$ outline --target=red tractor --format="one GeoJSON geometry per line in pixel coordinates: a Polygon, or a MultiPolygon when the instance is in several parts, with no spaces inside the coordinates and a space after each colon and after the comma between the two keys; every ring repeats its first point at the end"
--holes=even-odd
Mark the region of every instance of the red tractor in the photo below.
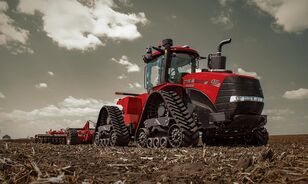
{"type": "Polygon", "coordinates": [[[199,61],[206,58],[200,56],[197,51],[187,46],[174,46],[171,39],[162,40],[162,46],[148,48],[143,58],[146,64],[144,77],[147,94],[115,93],[119,95],[126,95],[128,96],[117,101],[117,106],[103,106],[100,111],[95,129],[94,144],[105,146],[127,146],[132,139],[141,147],[176,147],[196,145],[199,139],[199,135],[202,135],[202,143],[209,145],[222,145],[239,144],[260,146],[268,143],[268,132],[264,127],[267,121],[267,115],[261,115],[263,108],[263,94],[259,80],[253,77],[236,74],[226,68],[226,57],[221,52],[223,45],[230,43],[231,39],[225,40],[220,43],[216,54],[208,54],[208,68],[203,68],[198,72],[199,61]]]}
{"type": "Polygon", "coordinates": [[[39,134],[35,135],[35,138],[36,142],[42,143],[61,144],[75,145],[76,144],[92,144],[93,142],[94,128],[90,128],[90,123],[94,123],[93,122],[89,120],[85,123],[83,128],[69,128],[65,130],[61,129],[62,130],[50,130],[44,134],[39,134]]]}

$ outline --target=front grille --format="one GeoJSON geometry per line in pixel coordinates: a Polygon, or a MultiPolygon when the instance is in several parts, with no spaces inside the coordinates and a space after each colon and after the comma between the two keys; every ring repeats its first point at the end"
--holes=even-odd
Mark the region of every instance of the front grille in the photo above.
{"type": "Polygon", "coordinates": [[[228,119],[232,119],[233,116],[237,114],[257,114],[257,115],[261,114],[264,105],[263,102],[249,102],[251,101],[243,102],[230,102],[230,96],[250,96],[263,97],[263,93],[260,84],[259,80],[256,79],[237,76],[226,77],[220,88],[216,101],[215,105],[218,112],[225,112],[228,119]]]}

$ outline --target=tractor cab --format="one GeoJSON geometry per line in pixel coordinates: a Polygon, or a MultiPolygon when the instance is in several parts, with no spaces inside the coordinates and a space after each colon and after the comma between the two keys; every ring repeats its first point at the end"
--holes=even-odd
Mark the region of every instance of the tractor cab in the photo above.
{"type": "Polygon", "coordinates": [[[161,47],[153,47],[148,49],[146,54],[143,59],[146,63],[145,72],[145,88],[149,91],[154,87],[163,84],[167,83],[178,84],[182,84],[182,79],[186,74],[195,73],[197,66],[197,62],[199,58],[199,54],[194,50],[187,46],[177,47],[172,47],[172,39],[167,39],[163,41],[164,49],[161,49],[161,47]],[[156,51],[152,52],[152,48],[156,51]]]}
{"type": "Polygon", "coordinates": [[[226,69],[226,57],[222,55],[222,48],[225,44],[229,44],[231,42],[231,38],[220,42],[217,48],[217,52],[214,54],[210,54],[206,57],[199,56],[198,52],[186,45],[184,46],[173,46],[173,42],[172,39],[166,39],[162,41],[162,46],[154,47],[148,47],[146,53],[143,57],[143,59],[146,64],[144,75],[145,87],[149,93],[153,87],[168,83],[175,84],[183,84],[183,77],[188,74],[195,73],[199,65],[199,60],[208,58],[208,68],[203,68],[201,72],[213,72],[232,73],[232,71],[226,69]],[[152,51],[153,48],[156,51],[152,51]]]}

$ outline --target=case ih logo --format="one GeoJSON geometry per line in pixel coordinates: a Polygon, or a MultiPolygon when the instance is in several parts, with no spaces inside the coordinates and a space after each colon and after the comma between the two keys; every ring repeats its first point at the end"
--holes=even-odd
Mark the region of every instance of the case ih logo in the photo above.
{"type": "Polygon", "coordinates": [[[195,83],[204,84],[208,84],[208,81],[206,80],[190,79],[188,79],[183,82],[187,84],[195,83]]]}
{"type": "Polygon", "coordinates": [[[220,87],[220,81],[216,79],[211,80],[211,84],[210,82],[211,85],[216,87],[220,87]]]}

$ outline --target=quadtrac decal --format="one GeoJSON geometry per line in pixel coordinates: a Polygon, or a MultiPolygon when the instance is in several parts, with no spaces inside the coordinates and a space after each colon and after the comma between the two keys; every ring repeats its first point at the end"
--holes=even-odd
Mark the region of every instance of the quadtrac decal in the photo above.
{"type": "Polygon", "coordinates": [[[208,84],[209,81],[208,80],[204,80],[192,79],[186,79],[188,80],[184,80],[184,83],[185,87],[194,87],[194,84],[198,83],[199,84],[204,84],[204,85],[208,84]]]}

